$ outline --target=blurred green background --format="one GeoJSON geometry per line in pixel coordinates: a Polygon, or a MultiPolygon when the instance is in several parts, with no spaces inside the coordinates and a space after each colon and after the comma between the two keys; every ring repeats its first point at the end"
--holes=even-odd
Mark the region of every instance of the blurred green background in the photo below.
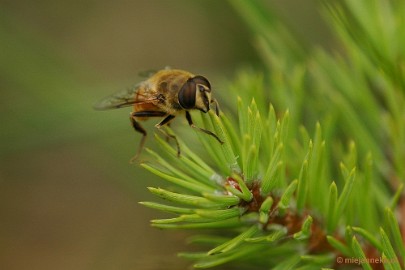
{"type": "MultiPolygon", "coordinates": [[[[147,191],[146,186],[158,186],[163,183],[139,167],[128,162],[135,152],[140,136],[133,131],[128,119],[130,108],[105,112],[92,111],[92,104],[104,96],[131,85],[142,79],[138,76],[139,72],[171,66],[207,76],[218,93],[225,80],[231,80],[237,69],[244,67],[260,67],[260,60],[255,53],[252,37],[247,28],[226,1],[205,0],[147,1],[48,1],[23,1],[0,1],[0,131],[0,269],[185,269],[190,263],[176,258],[175,253],[190,248],[185,245],[186,232],[162,231],[149,227],[149,220],[158,217],[158,213],[139,205],[138,201],[155,200],[147,191]]],[[[328,46],[330,40],[315,7],[316,0],[266,1],[297,33],[307,41],[328,46]]],[[[177,119],[174,129],[187,132],[185,119],[177,119]]],[[[145,126],[151,135],[156,121],[151,120],[145,126]]],[[[227,97],[227,93],[219,93],[219,101],[227,97]]],[[[147,145],[153,148],[153,139],[150,135],[147,145]]]]}

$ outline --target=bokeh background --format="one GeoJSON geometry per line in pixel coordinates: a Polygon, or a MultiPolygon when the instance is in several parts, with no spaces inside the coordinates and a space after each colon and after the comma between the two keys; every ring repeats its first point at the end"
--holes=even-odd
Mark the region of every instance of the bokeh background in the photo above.
{"type": "MultiPolygon", "coordinates": [[[[71,1],[29,0],[9,1],[0,0],[0,269],[10,270],[19,269],[186,269],[190,263],[176,257],[177,252],[190,249],[186,244],[187,232],[157,230],[150,227],[149,220],[162,215],[137,203],[156,199],[147,192],[146,186],[159,186],[165,183],[138,167],[128,162],[135,152],[140,136],[133,131],[128,119],[129,108],[105,112],[92,111],[92,103],[105,96],[143,79],[137,75],[143,71],[171,66],[207,76],[217,92],[222,90],[220,86],[233,79],[238,69],[247,68],[260,69],[260,60],[256,53],[250,31],[226,1],[207,0],[113,1],[77,0],[71,1]]],[[[304,0],[270,0],[265,3],[297,33],[308,42],[328,46],[332,43],[316,7],[316,1],[304,0]]],[[[179,118],[173,127],[187,133],[185,120],[179,118]]],[[[152,135],[155,121],[149,121],[146,127],[152,135]]],[[[227,98],[227,92],[218,94],[220,101],[227,98]]],[[[153,139],[150,135],[147,146],[154,148],[153,139]]]]}

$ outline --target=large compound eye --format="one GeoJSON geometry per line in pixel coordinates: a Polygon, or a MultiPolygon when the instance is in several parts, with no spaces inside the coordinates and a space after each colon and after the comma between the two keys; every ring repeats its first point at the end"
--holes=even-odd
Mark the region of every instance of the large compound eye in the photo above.
{"type": "Polygon", "coordinates": [[[191,109],[195,107],[196,99],[196,86],[195,82],[191,79],[184,84],[179,92],[178,97],[179,102],[181,106],[185,109],[191,109]]]}

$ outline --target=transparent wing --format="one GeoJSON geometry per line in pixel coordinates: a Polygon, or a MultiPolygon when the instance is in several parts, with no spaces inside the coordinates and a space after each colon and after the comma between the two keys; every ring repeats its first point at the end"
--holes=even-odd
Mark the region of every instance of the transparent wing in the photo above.
{"type": "Polygon", "coordinates": [[[124,107],[132,106],[134,104],[145,103],[149,103],[158,99],[154,97],[148,97],[138,92],[140,87],[140,83],[130,88],[122,90],[113,94],[102,99],[92,107],[96,110],[103,110],[116,109],[124,107]]]}

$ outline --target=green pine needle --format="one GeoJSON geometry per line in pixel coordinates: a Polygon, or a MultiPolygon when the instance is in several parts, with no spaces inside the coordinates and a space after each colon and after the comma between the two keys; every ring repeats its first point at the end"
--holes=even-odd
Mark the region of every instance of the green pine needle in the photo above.
{"type": "Polygon", "coordinates": [[[359,242],[357,241],[356,237],[353,237],[352,240],[352,249],[357,259],[362,262],[361,265],[364,270],[372,270],[371,265],[368,263],[367,258],[359,242]]]}

